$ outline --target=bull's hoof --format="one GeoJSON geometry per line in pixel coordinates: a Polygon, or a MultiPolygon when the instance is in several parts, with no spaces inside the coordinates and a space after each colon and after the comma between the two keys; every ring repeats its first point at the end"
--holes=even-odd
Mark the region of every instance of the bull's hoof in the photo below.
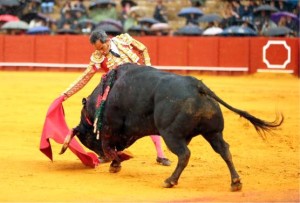
{"type": "Polygon", "coordinates": [[[110,166],[109,171],[111,173],[116,173],[120,171],[121,169],[121,165],[117,165],[119,166],[110,166]]]}
{"type": "Polygon", "coordinates": [[[240,179],[235,179],[237,180],[232,181],[231,186],[231,190],[232,192],[239,191],[242,189],[242,182],[241,184],[240,179]]]}
{"type": "Polygon", "coordinates": [[[167,179],[167,180],[164,181],[163,186],[165,188],[171,188],[176,185],[178,184],[178,182],[172,181],[171,181],[167,179]]]}

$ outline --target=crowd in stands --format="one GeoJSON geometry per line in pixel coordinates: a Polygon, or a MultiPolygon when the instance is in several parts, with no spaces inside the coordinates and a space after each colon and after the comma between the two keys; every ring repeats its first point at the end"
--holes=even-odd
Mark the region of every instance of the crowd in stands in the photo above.
{"type": "Polygon", "coordinates": [[[13,0],[0,2],[0,34],[12,34],[16,35],[25,34],[90,34],[93,29],[102,28],[112,35],[116,35],[124,32],[128,32],[133,35],[230,35],[245,36],[249,35],[256,36],[262,35],[273,36],[266,33],[272,29],[274,29],[278,36],[299,36],[300,3],[299,0],[190,0],[190,6],[184,12],[188,11],[191,13],[184,13],[176,15],[177,19],[185,21],[181,28],[172,26],[170,22],[170,14],[169,3],[177,0],[147,0],[153,7],[151,16],[146,16],[144,8],[138,6],[139,1],[127,0],[118,1],[119,5],[115,1],[101,0],[88,1],[80,0],[67,0],[63,1],[53,0],[13,0]],[[17,25],[18,20],[27,22],[28,27],[17,27],[14,29],[6,25],[12,21],[17,25]],[[215,1],[218,8],[212,11],[207,12],[206,6],[210,3],[215,1]],[[238,32],[232,30],[226,33],[226,29],[231,27],[238,27],[238,32]],[[280,34],[280,28],[284,28],[286,32],[280,34]],[[214,32],[208,32],[207,29],[214,30],[214,32]],[[11,2],[6,4],[3,2],[11,2]],[[121,9],[117,9],[120,5],[121,9]]]}

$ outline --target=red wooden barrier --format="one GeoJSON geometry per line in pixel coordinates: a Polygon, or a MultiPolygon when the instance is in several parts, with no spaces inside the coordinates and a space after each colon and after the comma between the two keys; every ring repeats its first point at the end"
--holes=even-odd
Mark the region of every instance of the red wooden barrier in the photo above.
{"type": "Polygon", "coordinates": [[[215,67],[219,66],[219,42],[218,38],[212,37],[192,37],[188,38],[188,51],[187,53],[188,57],[187,62],[188,60],[188,66],[199,66],[200,63],[202,67],[203,66],[210,67],[215,67]]]}
{"type": "Polygon", "coordinates": [[[4,61],[4,36],[2,35],[0,35],[0,61],[4,61]]]}
{"type": "Polygon", "coordinates": [[[250,56],[251,66],[250,72],[253,73],[259,71],[261,72],[266,71],[283,72],[292,73],[298,76],[299,72],[299,38],[264,38],[262,37],[251,40],[250,56]]]}
{"type": "Polygon", "coordinates": [[[65,57],[66,59],[66,37],[64,36],[54,36],[56,37],[50,36],[37,36],[39,37],[35,37],[36,41],[35,46],[35,62],[44,63],[64,63],[66,62],[65,57]]]}
{"type": "Polygon", "coordinates": [[[3,60],[7,62],[15,62],[34,61],[34,54],[35,50],[34,37],[30,36],[21,36],[17,37],[13,36],[6,36],[4,37],[3,50],[3,60]]]}
{"type": "MultiPolygon", "coordinates": [[[[237,71],[245,71],[250,73],[268,71],[283,72],[292,73],[299,76],[299,38],[281,38],[245,37],[152,37],[137,37],[136,39],[144,43],[148,48],[152,64],[156,66],[165,66],[174,67],[178,66],[183,69],[190,67],[198,67],[198,70],[237,71]]],[[[80,67],[85,67],[94,48],[89,42],[89,36],[70,36],[66,35],[62,36],[14,36],[2,35],[0,38],[0,67],[7,66],[12,66],[17,62],[31,62],[31,64],[15,64],[15,66],[33,66],[37,63],[56,64],[56,67],[62,66],[67,67],[73,66],[80,67]]]]}

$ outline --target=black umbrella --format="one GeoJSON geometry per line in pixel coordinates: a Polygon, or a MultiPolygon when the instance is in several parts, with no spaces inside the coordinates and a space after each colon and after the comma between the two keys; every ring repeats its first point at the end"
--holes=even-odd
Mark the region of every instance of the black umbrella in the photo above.
{"type": "Polygon", "coordinates": [[[232,25],[242,26],[244,24],[245,25],[246,23],[247,27],[248,27],[254,30],[256,30],[256,28],[254,24],[247,20],[238,19],[236,20],[233,22],[232,21],[232,25]]]}
{"type": "Polygon", "coordinates": [[[188,36],[198,36],[202,34],[203,30],[198,27],[199,26],[188,25],[186,26],[185,26],[177,30],[178,31],[174,33],[177,35],[188,36]]]}
{"type": "Polygon", "coordinates": [[[67,29],[61,28],[63,29],[60,29],[56,31],[58,35],[59,34],[66,34],[67,36],[67,34],[71,35],[75,35],[79,33],[78,32],[72,29],[67,29]]]}
{"type": "Polygon", "coordinates": [[[192,14],[196,16],[197,17],[199,17],[203,15],[203,12],[199,9],[195,7],[185,7],[187,8],[182,8],[178,14],[179,17],[187,17],[191,15],[192,14]]]}
{"type": "Polygon", "coordinates": [[[90,3],[89,9],[92,9],[98,6],[105,6],[109,5],[116,6],[116,3],[114,1],[110,0],[97,0],[95,1],[90,3]]]}
{"type": "Polygon", "coordinates": [[[152,31],[148,28],[144,26],[138,25],[136,25],[131,27],[127,30],[133,32],[139,32],[137,33],[142,32],[150,32],[152,31]]]}
{"type": "Polygon", "coordinates": [[[140,19],[137,21],[141,24],[150,24],[151,25],[156,23],[160,23],[161,22],[153,18],[147,17],[145,17],[140,19]]]}
{"type": "Polygon", "coordinates": [[[20,4],[21,3],[17,0],[1,0],[0,3],[1,6],[19,6],[20,4]]]}
{"type": "Polygon", "coordinates": [[[198,22],[209,22],[207,23],[212,22],[221,22],[223,18],[217,14],[208,14],[201,16],[198,20],[198,22]]]}
{"type": "Polygon", "coordinates": [[[292,33],[293,31],[290,29],[286,27],[283,26],[279,26],[281,27],[270,28],[266,31],[263,34],[263,35],[268,36],[285,36],[292,33]]]}
{"type": "Polygon", "coordinates": [[[137,6],[137,3],[135,1],[131,0],[122,0],[121,3],[122,7],[123,7],[128,3],[129,3],[131,7],[136,6],[137,6]]]}
{"type": "Polygon", "coordinates": [[[217,35],[226,36],[257,36],[257,32],[254,30],[248,27],[240,26],[231,26],[225,29],[219,34],[217,35]]]}
{"type": "Polygon", "coordinates": [[[96,29],[100,29],[104,30],[107,34],[113,35],[117,35],[122,33],[123,31],[123,27],[120,21],[115,20],[111,19],[106,19],[108,20],[104,20],[97,24],[96,29]]]}
{"type": "Polygon", "coordinates": [[[31,13],[28,13],[22,16],[21,19],[21,20],[25,21],[29,23],[32,19],[40,19],[45,21],[46,22],[55,22],[55,20],[41,13],[33,12],[29,12],[31,13]]]}
{"type": "Polygon", "coordinates": [[[94,27],[97,23],[93,20],[91,19],[81,19],[83,20],[79,20],[77,24],[77,26],[82,27],[84,27],[88,24],[92,24],[94,27]]]}
{"type": "Polygon", "coordinates": [[[259,13],[263,11],[270,12],[277,12],[278,10],[278,9],[270,5],[266,4],[262,5],[258,7],[255,9],[254,8],[254,13],[259,13]]]}
{"type": "Polygon", "coordinates": [[[103,25],[112,25],[116,27],[117,28],[122,31],[123,30],[123,26],[121,22],[117,20],[109,19],[105,19],[107,20],[104,20],[97,24],[97,27],[103,25]]]}

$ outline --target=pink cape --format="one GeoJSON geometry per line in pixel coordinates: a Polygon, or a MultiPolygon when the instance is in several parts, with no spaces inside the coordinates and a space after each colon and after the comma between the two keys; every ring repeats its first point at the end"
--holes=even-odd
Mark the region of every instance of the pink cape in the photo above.
{"type": "MultiPolygon", "coordinates": [[[[64,96],[60,96],[52,102],[48,110],[45,121],[40,142],[40,151],[46,155],[49,159],[53,160],[52,151],[49,139],[52,139],[59,144],[63,144],[65,138],[70,130],[67,125],[65,120],[64,111],[62,103],[64,100],[64,96]]],[[[69,149],[81,160],[84,165],[92,167],[98,166],[99,162],[98,158],[96,154],[90,152],[86,152],[82,147],[77,141],[77,140],[73,138],[69,145],[69,149]]]]}

